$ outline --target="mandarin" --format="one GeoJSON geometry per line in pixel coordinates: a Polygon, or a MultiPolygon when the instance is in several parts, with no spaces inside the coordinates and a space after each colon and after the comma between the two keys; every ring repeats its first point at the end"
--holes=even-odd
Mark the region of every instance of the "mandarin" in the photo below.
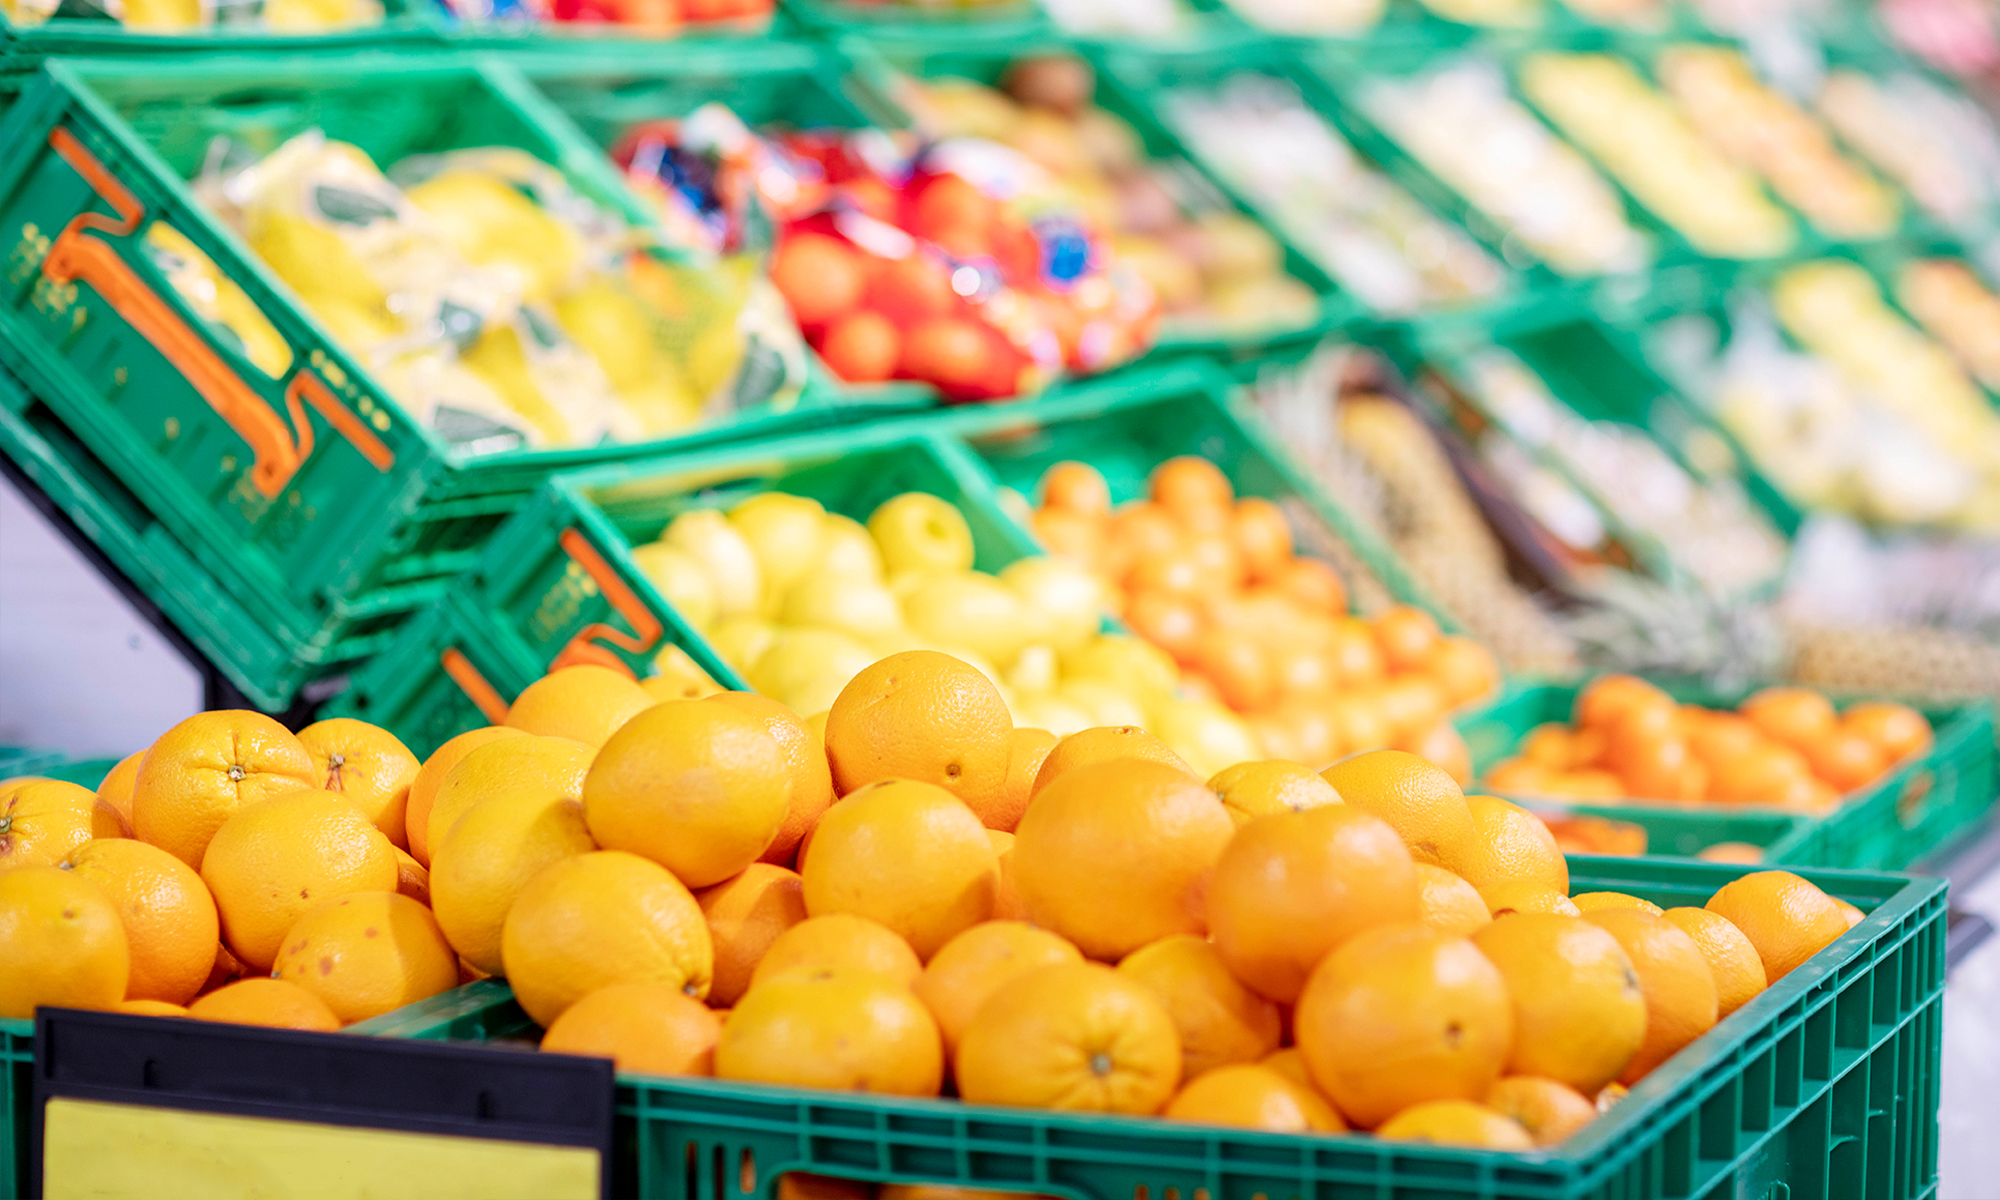
{"type": "Polygon", "coordinates": [[[1273,580],[1293,559],[1293,539],[1290,527],[1281,509],[1270,501],[1261,497],[1246,497],[1236,501],[1231,517],[1230,534],[1239,554],[1249,581],[1258,582],[1273,580]]]}
{"type": "Polygon", "coordinates": [[[1886,702],[1865,702],[1852,705],[1841,717],[1841,728],[1861,735],[1876,745],[1892,764],[1929,748],[1934,738],[1930,723],[1921,713],[1905,705],[1886,702]]]}
{"type": "Polygon", "coordinates": [[[1826,697],[1810,689],[1795,687],[1771,687],[1755,693],[1740,705],[1738,711],[1768,736],[1791,746],[1799,747],[1823,737],[1837,729],[1838,719],[1834,707],[1826,697]]]}

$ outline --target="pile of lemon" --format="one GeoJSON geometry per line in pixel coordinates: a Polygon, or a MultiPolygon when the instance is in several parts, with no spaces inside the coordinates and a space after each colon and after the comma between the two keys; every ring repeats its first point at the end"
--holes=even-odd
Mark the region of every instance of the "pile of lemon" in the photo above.
{"type": "Polygon", "coordinates": [[[856,673],[817,720],[749,692],[663,701],[621,673],[590,665],[554,672],[520,695],[502,725],[461,734],[420,764],[380,729],[338,720],[292,734],[257,714],[218,711],[189,718],[111,773],[98,792],[46,780],[0,783],[0,1016],[55,1004],[330,1030],[486,974],[504,975],[549,1050],[612,1057],[623,1071],[918,1096],[954,1093],[972,1103],[1117,1113],[1293,1133],[1365,1129],[1381,1137],[1519,1149],[1561,1141],[1709,1027],[1839,938],[1862,914],[1791,873],[1765,870],[1729,882],[1702,907],[1667,910],[1619,892],[1570,896],[1569,869],[1545,825],[1523,808],[1463,792],[1436,764],[1399,750],[1364,752],[1317,773],[1287,762],[1240,762],[1205,780],[1159,739],[1134,726],[1091,727],[1064,737],[1018,725],[984,672],[942,653],[893,653],[856,673]]]}

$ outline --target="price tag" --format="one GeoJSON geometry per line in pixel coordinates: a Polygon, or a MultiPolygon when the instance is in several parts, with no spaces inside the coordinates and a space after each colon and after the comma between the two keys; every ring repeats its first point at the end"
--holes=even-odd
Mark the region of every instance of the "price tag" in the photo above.
{"type": "Polygon", "coordinates": [[[44,1008],[37,1013],[28,1179],[46,1196],[192,1198],[425,1196],[426,1200],[502,1200],[513,1196],[581,1200],[608,1195],[614,1095],[613,1068],[607,1060],[470,1045],[313,1033],[168,1018],[44,1008]]]}

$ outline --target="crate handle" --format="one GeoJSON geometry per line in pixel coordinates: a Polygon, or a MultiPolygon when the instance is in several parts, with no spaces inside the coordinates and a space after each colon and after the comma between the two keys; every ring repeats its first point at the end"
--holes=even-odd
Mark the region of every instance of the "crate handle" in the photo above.
{"type": "Polygon", "coordinates": [[[474,703],[490,723],[496,725],[503,723],[511,706],[461,651],[454,647],[445,650],[441,656],[441,664],[446,673],[474,703]]]}
{"type": "Polygon", "coordinates": [[[598,621],[579,631],[551,662],[549,671],[576,665],[600,665],[634,676],[631,666],[597,640],[601,639],[632,653],[646,653],[656,646],[664,633],[663,624],[574,526],[561,534],[560,543],[567,554],[594,580],[613,609],[630,623],[637,636],[598,621]]]}
{"type": "Polygon", "coordinates": [[[42,264],[43,274],[55,283],[87,282],[191,383],[206,402],[251,446],[255,460],[249,477],[267,499],[280,494],[312,452],[312,429],[298,400],[301,392],[380,470],[394,457],[316,378],[301,382],[309,373],[301,371],[285,394],[292,428],[197,333],[103,239],[85,236],[90,230],[127,237],[136,231],[147,210],[68,129],[58,127],[49,134],[50,145],[118,215],[116,220],[94,212],[78,213],[58,236],[42,264]],[[328,409],[339,411],[348,421],[335,420],[328,409]]]}

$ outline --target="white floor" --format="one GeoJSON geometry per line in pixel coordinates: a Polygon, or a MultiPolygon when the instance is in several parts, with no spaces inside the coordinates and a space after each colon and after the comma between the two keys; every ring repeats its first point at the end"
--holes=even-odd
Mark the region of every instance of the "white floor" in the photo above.
{"type": "MultiPolygon", "coordinates": [[[[123,756],[202,704],[199,677],[4,479],[0,479],[0,744],[59,751],[73,758],[123,756]]],[[[1947,985],[1939,1200],[1992,1200],[2000,1190],[2000,1061],[2000,937],[1994,937],[1960,964],[1947,985]]],[[[2000,871],[1995,871],[1954,899],[1958,907],[1981,913],[2000,927],[2000,871]]]]}

